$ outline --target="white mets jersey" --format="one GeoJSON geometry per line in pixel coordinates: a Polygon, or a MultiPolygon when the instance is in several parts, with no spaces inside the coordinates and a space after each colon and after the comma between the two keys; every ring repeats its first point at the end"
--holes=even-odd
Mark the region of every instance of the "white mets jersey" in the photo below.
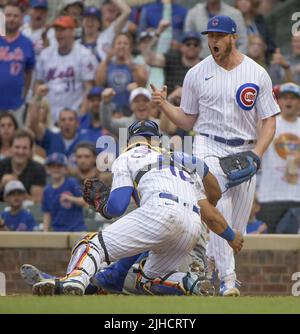
{"type": "Polygon", "coordinates": [[[271,79],[263,67],[259,65],[247,56],[245,56],[241,64],[230,71],[225,70],[215,62],[212,56],[209,56],[201,62],[189,70],[184,80],[181,107],[186,114],[199,115],[194,127],[195,133],[204,133],[219,136],[228,139],[240,138],[246,140],[253,140],[257,138],[257,133],[256,129],[258,119],[265,119],[279,113],[280,109],[273,95],[271,79]]]}
{"type": "Polygon", "coordinates": [[[58,119],[59,112],[65,108],[70,108],[77,111],[82,102],[85,93],[84,82],[94,80],[97,63],[95,56],[85,47],[75,43],[72,50],[68,55],[60,55],[57,46],[49,47],[42,51],[37,66],[37,80],[46,83],[49,88],[49,92],[47,97],[51,106],[52,118],[54,122],[58,119]]]}
{"type": "Polygon", "coordinates": [[[191,175],[185,171],[175,166],[161,167],[156,167],[151,169],[143,175],[136,187],[135,182],[136,178],[140,171],[146,171],[145,166],[157,163],[160,159],[161,153],[146,146],[138,146],[124,153],[117,158],[113,164],[112,169],[113,176],[112,191],[117,188],[124,187],[134,187],[135,191],[134,196],[139,205],[143,205],[152,196],[161,193],[167,193],[176,196],[180,199],[182,199],[187,203],[197,205],[198,200],[205,199],[206,197],[204,193],[202,181],[198,174],[191,175]]]}

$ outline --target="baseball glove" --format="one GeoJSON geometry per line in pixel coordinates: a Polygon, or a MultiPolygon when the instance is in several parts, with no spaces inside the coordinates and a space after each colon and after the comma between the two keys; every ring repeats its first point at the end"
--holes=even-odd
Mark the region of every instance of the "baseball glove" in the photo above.
{"type": "Polygon", "coordinates": [[[227,157],[220,158],[220,164],[223,171],[226,175],[228,179],[227,186],[226,184],[227,189],[238,185],[251,179],[257,172],[259,168],[261,163],[260,159],[254,152],[250,151],[245,151],[247,152],[243,152],[226,156],[227,157]]]}
{"type": "Polygon", "coordinates": [[[87,179],[84,181],[83,198],[84,200],[98,212],[103,216],[108,219],[110,218],[105,214],[104,210],[106,206],[110,193],[110,188],[108,187],[101,181],[97,178],[90,178],[92,179],[87,179]]]}

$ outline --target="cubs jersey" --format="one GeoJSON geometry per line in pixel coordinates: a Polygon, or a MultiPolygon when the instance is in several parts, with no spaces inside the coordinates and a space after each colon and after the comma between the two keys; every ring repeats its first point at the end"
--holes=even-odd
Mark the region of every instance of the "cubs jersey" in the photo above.
{"type": "Polygon", "coordinates": [[[117,188],[124,187],[135,187],[135,198],[140,205],[143,205],[152,195],[161,193],[162,192],[172,194],[185,200],[186,203],[197,204],[197,201],[205,198],[202,182],[198,174],[193,174],[191,175],[185,171],[175,166],[161,167],[158,166],[151,169],[143,175],[137,187],[135,184],[135,180],[139,172],[147,170],[145,167],[163,160],[161,160],[161,153],[146,146],[140,146],[132,149],[118,157],[112,165],[113,178],[112,191],[117,188]]]}
{"type": "Polygon", "coordinates": [[[270,78],[265,69],[245,55],[241,64],[230,71],[225,70],[215,62],[212,56],[208,56],[188,72],[184,81],[182,97],[181,103],[181,107],[186,114],[199,115],[194,127],[194,132],[219,136],[227,139],[238,138],[246,140],[253,140],[257,138],[256,126],[259,119],[265,119],[281,112],[272,92],[272,83],[270,78]]]}
{"type": "Polygon", "coordinates": [[[85,93],[84,82],[94,80],[97,63],[96,59],[90,50],[79,44],[74,44],[72,51],[68,54],[64,55],[59,54],[57,46],[50,47],[42,51],[37,67],[37,80],[40,81],[45,82],[49,88],[48,99],[51,106],[52,116],[52,120],[55,122],[58,118],[59,112],[65,108],[70,108],[77,111],[82,102],[85,93]]]}
{"type": "Polygon", "coordinates": [[[296,155],[300,154],[300,119],[298,119],[294,122],[289,122],[281,117],[277,117],[276,122],[276,133],[273,141],[264,155],[262,162],[262,169],[261,178],[258,195],[260,202],[287,201],[295,201],[299,202],[300,184],[300,180],[299,169],[297,165],[288,166],[288,164],[294,164],[288,160],[294,160],[296,155]],[[295,176],[293,182],[288,180],[287,175],[288,169],[291,168],[295,176]]]}

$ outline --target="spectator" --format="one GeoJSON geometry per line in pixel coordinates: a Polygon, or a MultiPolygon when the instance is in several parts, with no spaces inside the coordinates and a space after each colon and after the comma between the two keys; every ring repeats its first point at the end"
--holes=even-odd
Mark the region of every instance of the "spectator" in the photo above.
{"type": "Polygon", "coordinates": [[[299,85],[300,85],[300,32],[298,32],[298,34],[293,36],[292,39],[291,44],[292,48],[292,52],[290,57],[288,57],[289,62],[291,69],[292,74],[293,72],[293,81],[299,85]]]}
{"type": "Polygon", "coordinates": [[[18,128],[18,126],[17,122],[15,118],[12,114],[8,113],[3,113],[1,114],[0,115],[0,160],[2,160],[6,158],[11,157],[12,153],[12,143],[14,135],[18,128]]]}
{"type": "Polygon", "coordinates": [[[13,231],[33,231],[36,225],[35,219],[30,212],[23,208],[23,203],[26,197],[26,190],[22,182],[18,181],[11,181],[6,184],[4,191],[4,196],[6,203],[10,206],[5,208],[1,215],[0,224],[0,231],[1,229],[1,218],[2,220],[2,226],[6,229],[13,231]]]}
{"type": "Polygon", "coordinates": [[[47,171],[51,178],[51,184],[48,184],[43,193],[42,208],[44,215],[43,221],[44,223],[44,231],[49,231],[51,227],[54,232],[61,232],[65,231],[72,232],[86,231],[83,218],[83,209],[86,205],[82,197],[81,188],[76,179],[67,176],[67,160],[66,156],[60,153],[52,153],[46,160],[47,171]]]}
{"type": "Polygon", "coordinates": [[[46,25],[48,10],[48,0],[30,0],[30,9],[29,13],[30,15],[30,22],[24,24],[21,29],[22,33],[32,41],[34,48],[35,54],[37,59],[41,52],[45,47],[44,35],[46,31],[46,25]]]}
{"type": "Polygon", "coordinates": [[[265,53],[266,49],[266,45],[265,43],[260,35],[251,35],[253,36],[249,36],[249,42],[248,53],[247,55],[256,62],[267,70],[268,70],[268,66],[266,62],[265,53]]]}
{"type": "Polygon", "coordinates": [[[99,175],[96,166],[96,159],[97,155],[96,151],[95,146],[88,142],[82,142],[76,146],[75,153],[76,167],[72,172],[72,173],[78,180],[83,185],[83,181],[88,178],[98,178],[99,175]]]}
{"type": "Polygon", "coordinates": [[[78,39],[82,37],[82,25],[81,27],[82,18],[84,11],[84,2],[81,0],[63,0],[62,2],[63,6],[61,11],[63,16],[69,16],[73,18],[75,23],[75,27],[74,31],[75,35],[75,39],[78,39]]]}
{"type": "Polygon", "coordinates": [[[106,59],[112,47],[113,42],[116,36],[121,33],[123,29],[127,22],[131,12],[131,8],[127,5],[125,1],[119,0],[112,0],[110,1],[105,1],[101,7],[102,19],[102,30],[99,37],[97,41],[97,53],[102,61],[106,59]],[[115,9],[121,14],[111,15],[107,14],[106,9],[109,7],[117,8],[115,9]]]}
{"type": "Polygon", "coordinates": [[[199,56],[201,49],[201,38],[199,34],[195,32],[187,32],[189,33],[184,33],[181,39],[181,43],[180,50],[169,50],[166,54],[162,54],[156,53],[151,49],[152,45],[148,43],[148,47],[145,51],[144,57],[148,65],[152,66],[163,67],[165,72],[165,82],[167,86],[170,93],[174,91],[177,86],[183,86],[183,81],[188,70],[200,62],[201,60],[199,56]]]}
{"type": "Polygon", "coordinates": [[[41,121],[38,111],[40,107],[40,101],[36,99],[31,105],[30,110],[29,108],[30,114],[28,120],[28,124],[29,128],[33,131],[36,137],[38,145],[39,145],[45,150],[47,155],[57,152],[65,154],[68,158],[72,155],[77,144],[86,139],[86,136],[80,132],[79,125],[79,121],[78,116],[76,111],[69,109],[65,109],[61,111],[59,115],[58,124],[59,132],[55,132],[45,126],[44,122],[41,121]]]}
{"type": "Polygon", "coordinates": [[[260,206],[257,200],[257,197],[255,196],[252,207],[250,215],[249,220],[246,231],[247,234],[260,234],[267,233],[267,225],[263,222],[257,219],[256,215],[260,210],[260,206]]]}
{"type": "Polygon", "coordinates": [[[22,25],[22,12],[17,3],[9,3],[4,6],[4,12],[6,20],[6,37],[0,37],[0,89],[1,93],[0,98],[0,112],[9,111],[13,112],[19,124],[22,125],[24,120],[25,100],[31,84],[32,72],[35,66],[35,56],[32,42],[19,31],[19,30],[22,25]]]}
{"type": "Polygon", "coordinates": [[[1,188],[3,189],[8,180],[20,180],[24,185],[26,190],[29,195],[29,199],[35,202],[40,202],[42,197],[43,189],[46,183],[46,175],[44,167],[40,164],[32,160],[34,140],[30,132],[22,129],[15,133],[12,144],[12,157],[0,161],[0,178],[1,188]]]}
{"type": "Polygon", "coordinates": [[[131,87],[142,86],[146,86],[148,73],[144,65],[138,65],[133,62],[132,52],[133,42],[131,37],[128,34],[122,33],[115,38],[113,45],[113,51],[110,57],[108,57],[99,65],[96,76],[96,85],[113,88],[116,93],[113,99],[113,102],[117,111],[127,116],[131,114],[128,104],[131,87]],[[114,55],[115,59],[111,59],[114,55]]]}
{"type": "Polygon", "coordinates": [[[235,0],[235,7],[240,10],[244,18],[246,24],[248,37],[254,35],[260,35],[265,43],[266,47],[265,53],[266,59],[264,60],[268,61],[271,55],[275,52],[276,46],[271,33],[265,20],[263,16],[258,13],[258,6],[259,4],[257,0],[235,0]]]}
{"type": "MultiPolygon", "coordinates": [[[[207,24],[209,20],[214,16],[219,15],[225,15],[230,17],[236,22],[237,26],[237,32],[239,36],[238,43],[237,43],[239,51],[247,55],[248,45],[247,31],[243,17],[240,11],[235,8],[228,5],[221,0],[207,0],[203,3],[199,3],[191,9],[188,12],[185,24],[185,31],[194,31],[201,32],[206,30],[207,24]]],[[[201,55],[203,58],[211,54],[208,45],[207,36],[203,36],[203,49],[202,47],[201,55]]]]}
{"type": "Polygon", "coordinates": [[[101,95],[104,89],[101,87],[92,87],[87,96],[88,100],[87,108],[88,106],[87,112],[80,116],[80,127],[81,135],[84,135],[85,139],[86,140],[91,142],[96,143],[99,137],[105,135],[109,135],[109,132],[103,128],[100,117],[100,113],[101,95]]]}
{"type": "Polygon", "coordinates": [[[114,109],[112,104],[110,103],[115,93],[113,89],[109,88],[103,91],[102,96],[102,102],[100,110],[100,113],[103,126],[109,130],[113,134],[118,137],[119,135],[119,129],[123,128],[127,128],[134,122],[138,120],[139,121],[150,119],[151,109],[151,95],[149,91],[144,88],[140,87],[133,90],[130,95],[130,107],[132,112],[132,116],[124,116],[120,118],[112,118],[113,113],[114,109]]]}
{"type": "Polygon", "coordinates": [[[299,177],[300,159],[300,120],[297,114],[300,107],[300,87],[292,83],[281,84],[278,101],[281,109],[281,113],[276,120],[276,131],[273,143],[268,149],[265,154],[262,163],[262,171],[258,195],[261,206],[261,210],[257,218],[267,223],[269,233],[274,233],[277,225],[279,221],[290,208],[300,207],[300,181],[299,177]]]}
{"type": "Polygon", "coordinates": [[[291,68],[291,64],[288,60],[289,56],[284,56],[279,48],[276,48],[271,61],[271,65],[269,67],[269,71],[268,71],[272,80],[273,85],[281,84],[285,82],[294,82],[294,73],[293,73],[291,68]]]}
{"type": "Polygon", "coordinates": [[[73,110],[79,110],[80,106],[84,109],[84,103],[85,93],[92,87],[97,63],[96,59],[91,52],[82,45],[74,42],[74,32],[75,24],[73,19],[67,15],[56,19],[54,23],[55,32],[58,45],[51,46],[42,51],[37,68],[37,84],[44,83],[49,87],[48,100],[51,106],[52,117],[52,121],[56,122],[60,111],[66,108],[70,108],[73,110]]]}
{"type": "Polygon", "coordinates": [[[161,1],[157,1],[154,3],[148,4],[143,6],[140,17],[138,31],[140,33],[150,28],[154,29],[158,28],[159,24],[162,19],[167,20],[171,23],[170,32],[171,30],[171,38],[176,41],[182,34],[187,13],[187,9],[177,4],[173,4],[174,0],[163,0],[161,1]]]}
{"type": "Polygon", "coordinates": [[[300,234],[300,208],[290,208],[284,215],[277,225],[276,229],[276,233],[281,234],[300,234]]]}
{"type": "Polygon", "coordinates": [[[83,25],[83,34],[80,40],[80,43],[89,49],[93,53],[99,63],[101,60],[101,58],[97,50],[97,42],[99,38],[100,34],[101,22],[101,12],[95,7],[88,7],[85,11],[84,13],[82,27],[83,25]]]}

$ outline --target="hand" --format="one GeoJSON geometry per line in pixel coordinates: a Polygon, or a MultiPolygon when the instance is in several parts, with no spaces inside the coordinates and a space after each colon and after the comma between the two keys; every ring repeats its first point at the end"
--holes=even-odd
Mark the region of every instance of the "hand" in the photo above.
{"type": "Polygon", "coordinates": [[[162,34],[171,24],[172,23],[168,20],[161,20],[159,23],[159,25],[157,29],[157,33],[160,34],[162,34]]]}
{"type": "Polygon", "coordinates": [[[73,196],[67,193],[62,193],[60,197],[60,202],[72,202],[73,198],[73,196]]]}
{"type": "Polygon", "coordinates": [[[18,180],[17,176],[13,174],[4,174],[1,180],[1,188],[3,189],[8,182],[18,180]]]}
{"type": "Polygon", "coordinates": [[[135,82],[133,82],[127,85],[127,90],[130,92],[135,89],[138,88],[138,84],[135,82]]]}
{"type": "Polygon", "coordinates": [[[289,68],[289,64],[282,54],[279,48],[276,48],[274,55],[273,53],[273,58],[271,62],[271,64],[277,64],[285,69],[288,68],[289,68]]]}
{"type": "Polygon", "coordinates": [[[112,88],[106,88],[102,93],[101,98],[102,96],[102,100],[105,104],[110,102],[112,99],[116,94],[115,90],[112,88]]]}
{"type": "Polygon", "coordinates": [[[244,240],[244,239],[242,235],[239,231],[234,230],[235,234],[235,238],[234,240],[230,242],[228,240],[228,243],[230,246],[234,251],[236,253],[240,252],[243,246],[244,240]]]}
{"type": "Polygon", "coordinates": [[[43,84],[42,84],[38,86],[37,85],[36,92],[36,97],[41,99],[47,95],[49,91],[49,89],[47,85],[43,84]]]}
{"type": "Polygon", "coordinates": [[[156,106],[160,106],[166,101],[167,97],[167,86],[163,86],[163,88],[159,90],[152,84],[150,84],[150,86],[153,92],[152,93],[152,103],[156,106]]]}

